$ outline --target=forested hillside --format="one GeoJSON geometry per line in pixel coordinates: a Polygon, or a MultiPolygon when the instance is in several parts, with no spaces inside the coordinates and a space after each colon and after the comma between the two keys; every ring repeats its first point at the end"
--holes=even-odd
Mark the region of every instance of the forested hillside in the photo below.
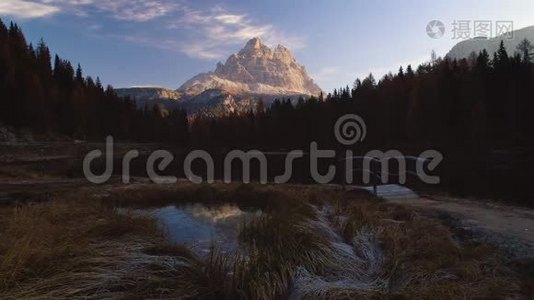
{"type": "Polygon", "coordinates": [[[28,44],[20,28],[12,23],[8,28],[0,21],[0,122],[15,128],[27,128],[39,133],[58,133],[75,138],[96,139],[110,134],[122,139],[156,141],[185,141],[187,122],[184,111],[173,111],[164,119],[160,111],[137,110],[132,101],[118,97],[110,86],[104,88],[98,78],[84,77],[80,65],[75,70],[70,62],[55,55],[52,66],[51,52],[42,40],[37,46],[28,44]]]}

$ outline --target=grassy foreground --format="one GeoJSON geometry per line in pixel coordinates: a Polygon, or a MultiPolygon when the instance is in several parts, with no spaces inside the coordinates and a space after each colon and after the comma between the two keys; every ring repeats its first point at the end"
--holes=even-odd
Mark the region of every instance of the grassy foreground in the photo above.
{"type": "Polygon", "coordinates": [[[169,186],[140,185],[117,188],[107,197],[97,197],[89,193],[70,193],[57,196],[49,201],[0,208],[0,299],[76,299],[178,299],[182,298],[207,299],[282,299],[287,298],[324,299],[457,299],[488,298],[497,299],[515,296],[529,297],[528,275],[518,273],[507,261],[487,246],[456,237],[453,231],[438,221],[423,217],[402,207],[385,204],[366,194],[351,194],[314,187],[284,186],[239,186],[231,185],[197,186],[182,184],[169,186]],[[166,244],[164,233],[152,219],[131,214],[118,213],[114,207],[177,204],[187,202],[200,202],[210,205],[229,202],[244,207],[260,207],[266,213],[243,224],[239,237],[241,251],[236,254],[226,254],[214,248],[207,256],[199,256],[186,246],[166,244]]]}

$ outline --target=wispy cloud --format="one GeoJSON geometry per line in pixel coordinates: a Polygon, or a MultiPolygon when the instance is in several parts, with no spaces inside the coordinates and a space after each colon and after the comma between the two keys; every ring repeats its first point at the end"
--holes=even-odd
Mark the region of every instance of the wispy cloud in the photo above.
{"type": "Polygon", "coordinates": [[[131,27],[130,32],[123,32],[119,34],[111,29],[106,35],[120,38],[131,43],[136,43],[157,48],[181,52],[190,57],[205,60],[215,60],[224,58],[230,50],[254,37],[260,37],[268,45],[282,44],[291,49],[298,49],[305,46],[304,39],[289,35],[268,23],[260,22],[243,12],[234,12],[220,7],[210,8],[193,8],[184,0],[0,0],[0,15],[8,15],[20,18],[40,18],[56,14],[67,14],[86,18],[91,25],[87,30],[94,31],[103,28],[102,18],[110,18],[120,22],[139,23],[153,21],[158,22],[156,28],[151,28],[150,34],[142,32],[149,27],[131,27]]]}
{"type": "Polygon", "coordinates": [[[195,58],[213,60],[222,58],[225,52],[220,50],[229,46],[241,44],[254,37],[260,37],[268,44],[283,44],[292,49],[297,49],[305,46],[304,40],[301,38],[289,36],[279,31],[272,25],[255,22],[246,14],[233,13],[219,7],[205,11],[192,9],[185,6],[181,8],[182,15],[177,19],[169,22],[168,29],[187,29],[189,34],[189,38],[178,46],[181,51],[191,57],[195,58]]]}
{"type": "Polygon", "coordinates": [[[219,58],[225,53],[222,51],[206,51],[201,43],[189,42],[185,43],[171,38],[162,38],[150,37],[138,35],[108,35],[111,37],[117,38],[130,43],[152,47],[165,50],[174,51],[183,53],[189,56],[205,60],[211,60],[219,58]]]}
{"type": "Polygon", "coordinates": [[[0,0],[0,15],[5,15],[23,19],[32,18],[37,18],[46,17],[54,14],[59,12],[60,8],[56,6],[49,4],[37,2],[20,0],[0,0]]]}
{"type": "Polygon", "coordinates": [[[101,12],[109,14],[113,18],[120,20],[136,22],[145,22],[168,14],[177,8],[177,4],[164,0],[0,0],[0,15],[7,15],[19,18],[40,18],[59,13],[72,13],[79,16],[89,16],[91,12],[101,12]]]}
{"type": "Polygon", "coordinates": [[[215,19],[222,22],[222,23],[229,24],[238,24],[242,22],[243,22],[245,16],[243,15],[224,14],[223,14],[216,16],[215,19]]]}
{"type": "MultiPolygon", "coordinates": [[[[190,57],[207,60],[214,60],[222,58],[226,54],[219,50],[214,47],[206,47],[206,44],[201,41],[194,41],[185,45],[178,45],[177,48],[190,57]]],[[[166,43],[167,47],[174,43],[166,43]]],[[[172,49],[172,47],[168,47],[168,49],[172,49]]]]}
{"type": "Polygon", "coordinates": [[[155,0],[115,0],[113,1],[106,0],[102,1],[98,1],[97,8],[105,12],[111,13],[116,19],[128,21],[143,22],[167,15],[168,14],[176,9],[177,5],[171,2],[155,0]]]}

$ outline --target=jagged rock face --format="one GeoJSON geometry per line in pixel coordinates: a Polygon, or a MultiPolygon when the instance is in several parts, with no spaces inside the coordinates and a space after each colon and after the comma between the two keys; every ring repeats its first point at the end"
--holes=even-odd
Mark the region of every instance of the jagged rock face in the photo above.
{"type": "Polygon", "coordinates": [[[457,59],[468,58],[473,52],[477,54],[485,49],[492,58],[494,52],[498,51],[501,40],[503,41],[509,55],[513,55],[518,45],[523,39],[528,39],[534,46],[534,26],[524,28],[520,29],[513,32],[513,38],[511,38],[500,36],[488,39],[481,38],[477,38],[461,41],[452,48],[446,56],[452,59],[457,59]]]}
{"type": "Polygon", "coordinates": [[[257,101],[248,97],[234,96],[219,89],[211,89],[205,91],[198,95],[186,100],[181,103],[181,107],[185,109],[190,114],[211,117],[222,116],[231,113],[243,113],[257,109],[257,101]]]}
{"type": "Polygon", "coordinates": [[[237,113],[246,112],[256,109],[259,99],[263,100],[265,105],[269,105],[274,99],[289,98],[296,101],[299,97],[318,96],[322,91],[308,75],[304,67],[297,62],[288,49],[280,45],[272,49],[262,43],[257,37],[247,42],[244,48],[237,53],[230,56],[224,64],[218,63],[215,71],[199,74],[185,83],[176,91],[162,88],[135,88],[117,89],[116,92],[121,96],[129,96],[134,99],[138,107],[152,107],[156,105],[163,105],[170,109],[178,108],[185,109],[188,113],[210,116],[216,116],[228,113],[237,113]]]}
{"type": "Polygon", "coordinates": [[[157,87],[136,87],[132,88],[115,89],[116,93],[120,96],[128,96],[136,100],[140,99],[149,100],[156,100],[163,99],[178,100],[181,98],[182,94],[179,92],[173,90],[157,87]]]}
{"type": "Polygon", "coordinates": [[[197,75],[182,85],[178,90],[188,95],[197,95],[208,89],[221,89],[233,94],[259,94],[276,95],[297,94],[318,96],[321,90],[308,75],[304,67],[298,63],[287,48],[278,45],[274,50],[263,44],[259,38],[254,38],[247,42],[244,48],[236,54],[232,54],[224,64],[218,63],[215,71],[197,75]]]}

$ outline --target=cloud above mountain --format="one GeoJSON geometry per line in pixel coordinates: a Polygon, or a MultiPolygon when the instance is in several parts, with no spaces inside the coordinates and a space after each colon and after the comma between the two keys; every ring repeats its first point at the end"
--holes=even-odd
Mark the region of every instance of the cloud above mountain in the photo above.
{"type": "Polygon", "coordinates": [[[103,0],[95,3],[100,10],[111,13],[116,19],[128,21],[143,22],[158,18],[166,15],[174,11],[178,6],[175,4],[167,1],[127,0],[113,1],[103,0]]]}
{"type": "Polygon", "coordinates": [[[60,8],[53,5],[48,4],[39,2],[18,0],[2,0],[0,3],[0,15],[5,15],[23,19],[34,18],[40,18],[49,16],[58,13],[60,10],[60,8]]]}
{"type": "Polygon", "coordinates": [[[305,44],[303,38],[289,35],[268,23],[258,21],[245,12],[236,12],[219,6],[210,8],[200,8],[185,1],[156,0],[0,0],[0,16],[5,15],[19,19],[34,19],[54,16],[63,14],[77,16],[81,18],[101,21],[105,18],[130,24],[151,22],[156,24],[149,33],[144,27],[130,27],[129,31],[114,32],[115,28],[111,28],[101,25],[97,27],[93,25],[91,29],[100,29],[103,34],[112,37],[118,37],[125,41],[166,50],[181,52],[190,57],[203,60],[213,60],[222,59],[230,47],[239,45],[254,37],[260,37],[268,44],[283,44],[292,49],[302,48],[305,44]]]}
{"type": "Polygon", "coordinates": [[[187,42],[180,47],[180,50],[191,57],[210,60],[223,58],[228,51],[224,48],[231,45],[239,45],[248,40],[254,37],[261,37],[269,44],[274,44],[281,43],[293,49],[297,49],[302,48],[305,44],[302,38],[287,35],[270,24],[261,23],[254,21],[248,14],[236,13],[227,10],[220,7],[216,7],[208,10],[198,10],[187,7],[181,7],[183,15],[176,20],[169,22],[169,29],[178,29],[185,28],[188,30],[189,38],[187,42]]]}
{"type": "Polygon", "coordinates": [[[138,22],[143,22],[167,15],[178,7],[175,3],[167,1],[157,0],[115,0],[111,1],[107,0],[2,0],[0,3],[0,15],[6,15],[18,18],[29,19],[47,17],[61,13],[74,14],[80,16],[89,16],[90,14],[101,13],[106,14],[118,20],[138,22]]]}

